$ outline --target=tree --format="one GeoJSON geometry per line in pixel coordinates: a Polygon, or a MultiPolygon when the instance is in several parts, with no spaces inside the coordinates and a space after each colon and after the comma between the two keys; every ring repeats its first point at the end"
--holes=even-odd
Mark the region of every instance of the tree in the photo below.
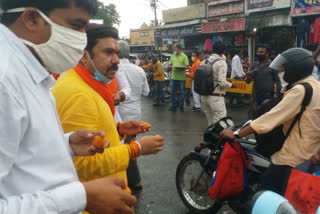
{"type": "Polygon", "coordinates": [[[102,2],[98,1],[99,6],[98,11],[95,17],[94,15],[95,20],[96,19],[102,19],[104,20],[104,24],[117,25],[121,24],[120,23],[120,17],[118,11],[116,10],[116,6],[113,4],[112,3],[108,5],[104,5],[102,2]]]}

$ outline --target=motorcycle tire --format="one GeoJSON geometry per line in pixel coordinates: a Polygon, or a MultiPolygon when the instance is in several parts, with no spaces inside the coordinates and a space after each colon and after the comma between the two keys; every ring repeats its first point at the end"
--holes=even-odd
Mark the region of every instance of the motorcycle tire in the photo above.
{"type": "MultiPolygon", "coordinates": [[[[181,160],[177,168],[176,173],[176,187],[179,195],[186,207],[194,213],[199,214],[212,214],[217,213],[220,208],[215,212],[213,212],[212,208],[215,204],[215,201],[210,199],[208,194],[208,190],[211,184],[213,178],[213,173],[205,171],[201,178],[197,184],[194,193],[192,189],[191,191],[192,181],[198,180],[197,179],[201,173],[196,173],[197,169],[189,171],[194,175],[191,175],[191,179],[190,186],[186,186],[189,184],[185,184],[184,177],[187,176],[186,173],[189,166],[193,164],[196,166],[199,172],[204,170],[199,161],[192,158],[190,154],[181,160]],[[198,191],[201,194],[197,194],[198,191]]],[[[212,170],[215,171],[215,169],[212,170]]]]}

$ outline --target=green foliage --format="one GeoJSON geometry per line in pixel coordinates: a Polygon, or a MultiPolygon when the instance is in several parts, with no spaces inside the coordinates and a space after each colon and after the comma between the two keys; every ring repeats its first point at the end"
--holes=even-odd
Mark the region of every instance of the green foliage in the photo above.
{"type": "Polygon", "coordinates": [[[101,2],[98,2],[99,6],[98,12],[94,18],[97,19],[102,19],[104,20],[104,24],[117,25],[121,24],[120,23],[120,17],[118,11],[116,10],[116,6],[113,4],[105,5],[101,2]]]}

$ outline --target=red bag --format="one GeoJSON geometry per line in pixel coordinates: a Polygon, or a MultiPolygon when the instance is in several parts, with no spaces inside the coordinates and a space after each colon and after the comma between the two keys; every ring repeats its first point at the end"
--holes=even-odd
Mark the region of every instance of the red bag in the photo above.
{"type": "Polygon", "coordinates": [[[317,208],[320,206],[320,177],[316,176],[293,169],[292,170],[288,182],[285,193],[285,198],[298,208],[302,212],[306,214],[316,213],[317,208]]]}
{"type": "Polygon", "coordinates": [[[248,160],[241,146],[238,142],[232,144],[227,142],[224,147],[220,158],[218,164],[216,172],[215,177],[209,190],[208,193],[211,199],[215,200],[216,199],[222,199],[237,195],[243,191],[246,186],[248,186],[247,171],[248,160]]]}

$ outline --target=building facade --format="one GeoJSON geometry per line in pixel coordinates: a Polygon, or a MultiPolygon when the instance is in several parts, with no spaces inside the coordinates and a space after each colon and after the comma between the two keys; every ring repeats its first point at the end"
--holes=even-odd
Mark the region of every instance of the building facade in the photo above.
{"type": "Polygon", "coordinates": [[[142,53],[153,52],[156,50],[155,45],[155,40],[154,38],[155,30],[151,28],[145,23],[138,29],[131,29],[130,32],[130,51],[133,53],[142,53]]]}

